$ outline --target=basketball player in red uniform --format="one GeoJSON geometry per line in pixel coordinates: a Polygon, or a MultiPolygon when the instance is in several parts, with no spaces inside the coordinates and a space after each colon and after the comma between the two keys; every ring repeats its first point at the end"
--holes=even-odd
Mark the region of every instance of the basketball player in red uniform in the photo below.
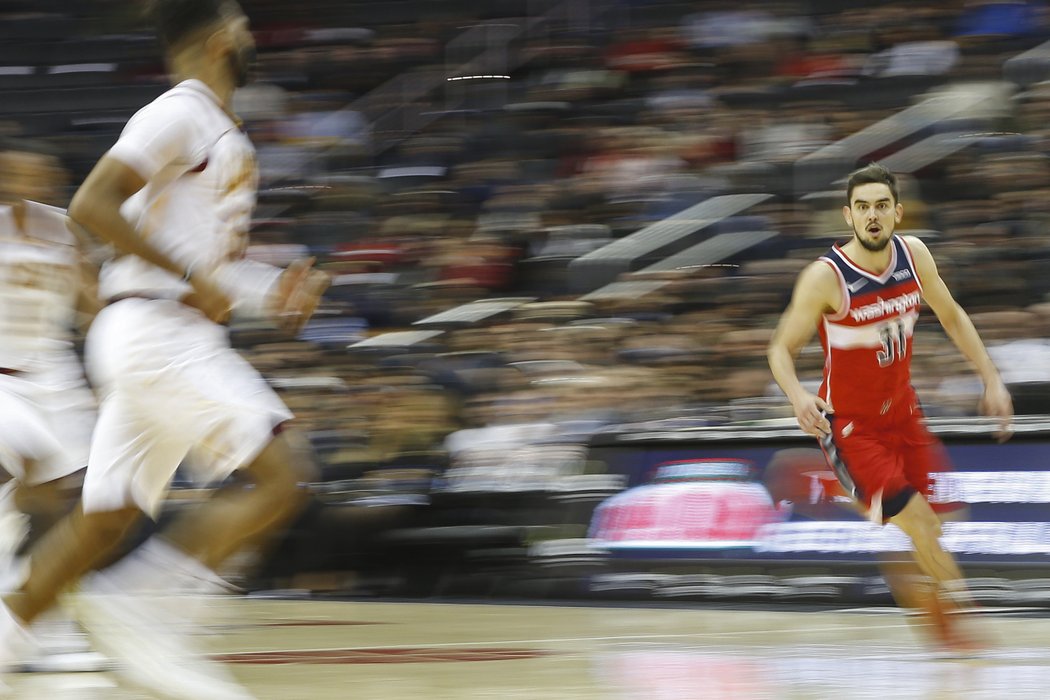
{"type": "Polygon", "coordinates": [[[942,445],[924,426],[922,410],[910,382],[911,343],[922,298],[934,312],[949,337],[974,366],[985,387],[980,406],[984,414],[1000,418],[999,439],[1006,440],[1013,411],[1011,398],[969,317],[949,292],[926,245],[915,237],[894,235],[903,214],[894,174],[873,163],[849,176],[843,215],[854,236],[802,270],[767,353],[773,375],[789,399],[802,430],[818,438],[826,458],[845,490],[872,522],[896,524],[912,541],[915,573],[929,578],[934,588],[919,584],[920,576],[886,575],[899,604],[924,610],[942,644],[955,649],[972,645],[944,612],[954,606],[969,604],[961,572],[952,555],[940,546],[941,522],[930,503],[930,473],[948,468],[942,445]],[[804,389],[797,376],[794,359],[818,329],[825,356],[824,379],[816,395],[804,389]]]}

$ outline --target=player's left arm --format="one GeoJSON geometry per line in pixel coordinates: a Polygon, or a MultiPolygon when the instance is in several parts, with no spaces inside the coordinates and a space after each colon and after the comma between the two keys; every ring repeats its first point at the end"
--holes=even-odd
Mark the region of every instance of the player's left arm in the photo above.
{"type": "Polygon", "coordinates": [[[981,407],[983,414],[1000,418],[999,440],[1006,440],[1010,435],[1009,423],[1013,415],[1012,400],[984,344],[970,318],[954,298],[939,274],[934,258],[926,245],[917,237],[905,236],[904,240],[912,254],[924,299],[935,314],[948,336],[975,368],[984,385],[981,407]]]}
{"type": "Polygon", "coordinates": [[[75,303],[76,325],[80,332],[85,333],[96,315],[105,305],[99,297],[98,288],[99,263],[95,252],[99,247],[81,227],[66,215],[65,220],[67,228],[73,236],[77,253],[77,290],[75,303]]]}
{"type": "Polygon", "coordinates": [[[98,294],[98,268],[88,260],[84,259],[79,261],[77,268],[78,278],[78,288],[76,302],[76,313],[78,329],[84,333],[104,305],[98,294]]]}
{"type": "Polygon", "coordinates": [[[296,260],[283,269],[245,258],[227,261],[217,266],[212,273],[219,287],[233,299],[235,308],[246,316],[269,317],[276,321],[278,327],[293,334],[298,332],[312,316],[330,282],[328,274],[312,268],[315,261],[313,257],[296,260]]]}

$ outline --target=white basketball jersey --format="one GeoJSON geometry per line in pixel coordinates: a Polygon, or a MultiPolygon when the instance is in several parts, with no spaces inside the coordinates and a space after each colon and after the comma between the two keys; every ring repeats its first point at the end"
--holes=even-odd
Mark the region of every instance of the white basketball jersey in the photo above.
{"type": "MultiPolygon", "coordinates": [[[[230,260],[243,256],[258,182],[253,146],[230,115],[225,112],[213,92],[200,80],[183,81],[134,114],[109,154],[135,170],[148,184],[124,204],[121,212],[140,234],[167,256],[188,268],[213,269],[230,260]]],[[[180,278],[133,255],[124,255],[106,263],[100,275],[100,295],[103,299],[135,294],[177,299],[190,289],[180,278]]]]}
{"type": "Polygon", "coordinates": [[[0,368],[29,372],[45,368],[56,353],[68,351],[71,346],[71,331],[75,318],[75,305],[79,282],[78,257],[75,238],[68,229],[64,212],[58,208],[27,201],[24,231],[17,226],[11,208],[7,206],[0,207],[0,368]]]}

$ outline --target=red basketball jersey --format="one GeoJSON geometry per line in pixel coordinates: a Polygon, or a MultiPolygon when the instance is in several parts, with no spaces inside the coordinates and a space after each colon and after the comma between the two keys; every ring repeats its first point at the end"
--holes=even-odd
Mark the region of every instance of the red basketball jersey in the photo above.
{"type": "Polygon", "coordinates": [[[824,373],[819,395],[833,406],[837,415],[848,416],[886,413],[894,402],[911,396],[910,373],[911,341],[918,316],[922,289],[909,248],[899,236],[891,238],[891,258],[886,270],[879,274],[865,270],[855,263],[836,245],[819,260],[828,264],[836,271],[843,299],[840,309],[824,316],[819,331],[825,355],[824,373]]]}

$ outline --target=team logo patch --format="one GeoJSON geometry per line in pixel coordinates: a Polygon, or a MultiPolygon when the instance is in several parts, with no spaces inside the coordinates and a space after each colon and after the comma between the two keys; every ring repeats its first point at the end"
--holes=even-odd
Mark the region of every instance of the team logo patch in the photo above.
{"type": "Polygon", "coordinates": [[[847,287],[851,293],[856,293],[867,284],[867,280],[863,279],[860,279],[848,284],[847,287]]]}

